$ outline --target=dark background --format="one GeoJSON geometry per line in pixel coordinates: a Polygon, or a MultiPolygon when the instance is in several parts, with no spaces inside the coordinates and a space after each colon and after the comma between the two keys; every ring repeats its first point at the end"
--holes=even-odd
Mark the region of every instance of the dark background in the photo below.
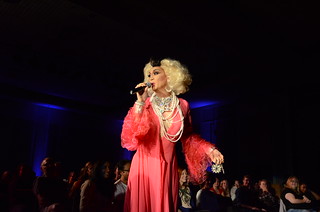
{"type": "Polygon", "coordinates": [[[151,56],[170,57],[179,60],[187,66],[193,76],[193,82],[189,92],[181,96],[191,103],[195,130],[218,146],[224,154],[226,175],[231,179],[236,178],[248,173],[258,179],[264,177],[281,184],[285,178],[293,174],[307,180],[314,189],[320,189],[318,168],[320,162],[318,153],[319,131],[319,100],[320,87],[318,82],[319,60],[319,14],[315,2],[301,1],[259,1],[255,0],[233,1],[141,1],[31,0],[0,0],[0,138],[1,142],[0,159],[0,170],[13,169],[18,163],[27,162],[37,169],[44,156],[52,156],[63,163],[66,170],[79,169],[86,161],[97,158],[106,158],[115,161],[132,155],[120,147],[120,135],[123,117],[136,98],[128,93],[136,84],[143,80],[142,69],[151,56]]]}

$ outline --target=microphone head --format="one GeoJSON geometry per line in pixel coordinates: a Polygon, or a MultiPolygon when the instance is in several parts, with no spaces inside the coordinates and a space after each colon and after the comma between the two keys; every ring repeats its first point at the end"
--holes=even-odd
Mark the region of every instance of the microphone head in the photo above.
{"type": "Polygon", "coordinates": [[[152,85],[150,82],[147,82],[146,85],[149,89],[152,85]]]}

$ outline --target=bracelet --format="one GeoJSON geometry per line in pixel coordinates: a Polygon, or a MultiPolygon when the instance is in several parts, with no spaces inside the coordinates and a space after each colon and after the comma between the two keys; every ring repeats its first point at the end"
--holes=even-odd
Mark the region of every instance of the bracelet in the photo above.
{"type": "Polygon", "coordinates": [[[142,102],[137,100],[135,103],[137,105],[136,108],[136,113],[142,113],[142,109],[145,104],[145,102],[142,102]]]}
{"type": "Polygon", "coordinates": [[[211,147],[210,151],[208,152],[210,153],[214,151],[214,150],[218,148],[214,147],[211,147]]]}
{"type": "Polygon", "coordinates": [[[146,105],[145,104],[145,102],[144,102],[137,100],[135,103],[140,106],[146,105]]]}

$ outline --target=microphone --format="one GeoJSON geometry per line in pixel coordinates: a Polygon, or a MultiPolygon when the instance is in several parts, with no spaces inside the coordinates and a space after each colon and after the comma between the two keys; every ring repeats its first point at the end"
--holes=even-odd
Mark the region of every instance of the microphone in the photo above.
{"type": "Polygon", "coordinates": [[[130,91],[131,96],[132,95],[137,93],[138,91],[138,93],[142,91],[147,87],[150,88],[152,84],[149,82],[147,82],[145,86],[138,87],[130,91]]]}

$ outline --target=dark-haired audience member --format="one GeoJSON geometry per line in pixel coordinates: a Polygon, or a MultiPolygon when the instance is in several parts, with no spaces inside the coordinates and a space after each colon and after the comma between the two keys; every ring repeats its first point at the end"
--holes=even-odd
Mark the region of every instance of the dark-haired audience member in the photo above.
{"type": "Polygon", "coordinates": [[[300,182],[299,189],[302,195],[306,196],[307,198],[311,200],[312,208],[318,211],[320,211],[320,195],[312,190],[308,188],[308,186],[306,182],[300,182]]]}
{"type": "Polygon", "coordinates": [[[56,175],[55,166],[55,162],[52,158],[48,157],[42,161],[41,166],[41,170],[43,175],[36,178],[33,187],[33,191],[38,201],[39,212],[64,212],[68,211],[67,205],[68,195],[68,186],[66,182],[56,175]]]}
{"type": "Polygon", "coordinates": [[[80,212],[113,212],[113,197],[115,189],[113,179],[110,175],[110,162],[106,161],[98,161],[94,163],[92,175],[83,183],[81,187],[80,200],[80,207],[79,205],[80,212]]]}
{"type": "Polygon", "coordinates": [[[281,197],[280,197],[284,204],[287,212],[309,212],[314,211],[316,210],[312,210],[312,205],[311,203],[312,201],[301,193],[299,191],[299,181],[297,177],[295,176],[289,176],[287,180],[281,193],[281,197]]]}
{"type": "Polygon", "coordinates": [[[93,169],[93,162],[89,161],[85,163],[84,167],[81,168],[79,175],[76,181],[74,182],[69,191],[69,197],[71,200],[71,211],[74,212],[79,212],[80,198],[81,185],[87,180],[92,173],[93,169]]]}
{"type": "Polygon", "coordinates": [[[192,185],[189,180],[189,175],[187,170],[188,169],[179,167],[178,169],[179,177],[179,190],[178,207],[178,211],[181,212],[190,212],[195,211],[196,205],[195,196],[195,192],[192,185]]]}
{"type": "Polygon", "coordinates": [[[258,183],[259,188],[258,189],[258,196],[263,208],[264,208],[269,212],[278,212],[279,210],[279,198],[276,194],[269,181],[265,179],[261,179],[258,183]]]}
{"type": "Polygon", "coordinates": [[[216,194],[221,195],[222,195],[223,191],[220,187],[220,179],[218,177],[214,177],[214,182],[211,188],[210,187],[210,191],[211,191],[216,194]]]}
{"type": "Polygon", "coordinates": [[[254,188],[251,181],[251,177],[248,175],[244,175],[243,177],[241,186],[236,190],[236,197],[233,203],[234,203],[234,209],[239,212],[243,212],[262,211],[267,211],[263,208],[262,208],[259,200],[257,192],[254,188]]]}
{"type": "Polygon", "coordinates": [[[127,184],[130,171],[131,161],[132,160],[120,160],[117,165],[118,171],[120,178],[115,182],[114,203],[115,211],[122,212],[124,212],[123,211],[125,196],[127,189],[127,184]]]}
{"type": "Polygon", "coordinates": [[[201,188],[198,191],[196,195],[196,206],[197,210],[201,211],[210,212],[220,212],[221,210],[219,203],[219,195],[215,194],[214,192],[210,191],[210,188],[212,188],[214,177],[212,172],[207,171],[206,173],[206,177],[205,181],[201,184],[201,188]]]}

